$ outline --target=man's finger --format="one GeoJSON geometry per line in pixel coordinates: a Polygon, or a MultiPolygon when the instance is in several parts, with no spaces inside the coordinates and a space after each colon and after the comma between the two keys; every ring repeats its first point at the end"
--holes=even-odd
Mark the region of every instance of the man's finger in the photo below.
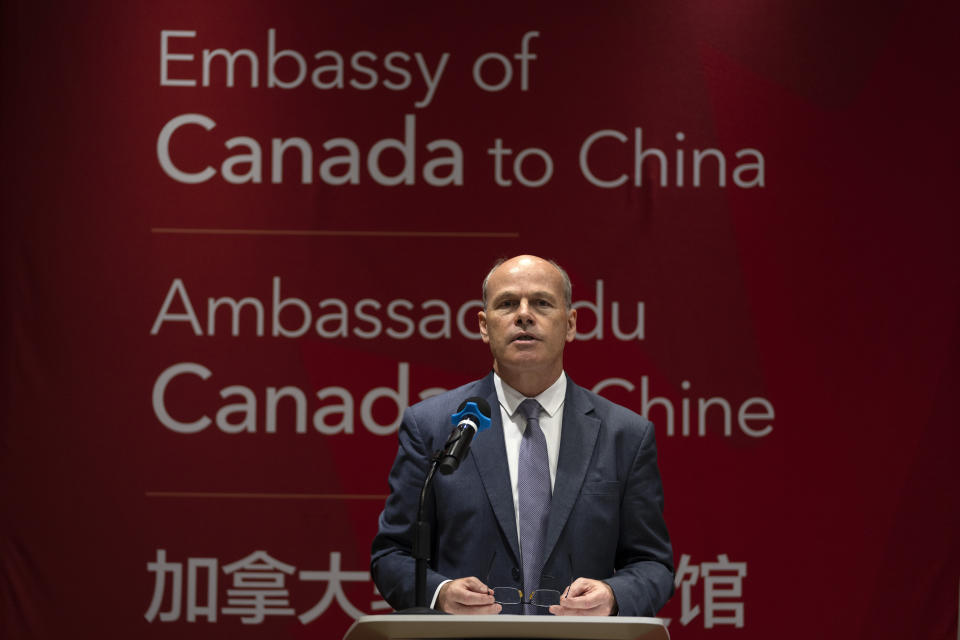
{"type": "Polygon", "coordinates": [[[491,590],[475,577],[467,578],[456,580],[451,583],[451,596],[453,600],[459,604],[474,606],[485,606],[494,604],[494,598],[491,590]]]}
{"type": "Polygon", "coordinates": [[[456,579],[443,585],[438,595],[437,608],[448,613],[498,613],[493,609],[500,607],[494,603],[492,592],[484,583],[474,577],[456,579]],[[475,610],[479,608],[484,610],[475,610]]]}
{"type": "Polygon", "coordinates": [[[479,606],[490,605],[494,603],[494,595],[487,593],[480,593],[463,589],[458,589],[452,594],[456,602],[463,604],[473,606],[479,606]]]}
{"type": "Polygon", "coordinates": [[[596,594],[596,585],[591,581],[583,578],[579,578],[572,583],[562,599],[560,604],[563,606],[568,606],[576,608],[587,608],[596,604],[586,604],[591,601],[590,596],[596,594]]]}
{"type": "Polygon", "coordinates": [[[565,595],[568,597],[576,597],[581,595],[590,589],[590,583],[587,579],[581,578],[577,578],[569,587],[565,595]]]}
{"type": "Polygon", "coordinates": [[[487,593],[491,591],[485,584],[476,577],[471,576],[461,579],[459,582],[467,589],[474,592],[483,593],[487,593]]]}
{"type": "Polygon", "coordinates": [[[595,607],[601,604],[602,599],[595,593],[591,593],[580,596],[566,598],[562,602],[562,606],[574,609],[587,609],[595,607]]]}
{"type": "Polygon", "coordinates": [[[551,608],[554,615],[608,615],[612,612],[615,605],[615,598],[609,586],[603,582],[590,579],[578,578],[570,587],[567,593],[555,610],[551,608]]]}
{"type": "Polygon", "coordinates": [[[550,613],[556,616],[577,616],[600,615],[606,615],[606,610],[601,607],[595,607],[587,609],[581,609],[569,607],[562,605],[554,605],[549,608],[550,613]]]}

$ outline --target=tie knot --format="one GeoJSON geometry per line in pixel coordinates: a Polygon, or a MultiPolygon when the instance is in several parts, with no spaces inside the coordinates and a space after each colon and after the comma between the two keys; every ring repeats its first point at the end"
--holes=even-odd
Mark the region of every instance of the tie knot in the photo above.
{"type": "Polygon", "coordinates": [[[539,420],[539,416],[542,408],[539,402],[533,398],[526,398],[519,406],[518,411],[524,416],[528,422],[531,420],[539,420]]]}

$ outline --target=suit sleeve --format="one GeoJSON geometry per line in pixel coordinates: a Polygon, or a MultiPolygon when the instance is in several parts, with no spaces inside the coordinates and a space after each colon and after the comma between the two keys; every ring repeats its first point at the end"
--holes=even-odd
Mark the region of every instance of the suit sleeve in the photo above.
{"type": "Polygon", "coordinates": [[[658,469],[653,424],[641,417],[643,433],[641,441],[630,467],[621,504],[620,529],[615,561],[616,573],[605,581],[611,586],[617,600],[619,615],[632,616],[654,616],[666,603],[674,591],[673,553],[663,514],[663,489],[658,469]]]}
{"type": "MultiPolygon", "coordinates": [[[[415,560],[412,554],[413,537],[420,492],[429,467],[430,452],[411,409],[406,409],[398,435],[399,443],[398,452],[389,476],[390,493],[379,519],[379,530],[372,544],[371,563],[371,573],[374,581],[385,600],[396,610],[415,607],[415,560]]],[[[435,593],[438,586],[447,578],[427,567],[426,591],[428,600],[435,593]]],[[[428,497],[428,503],[425,507],[428,518],[433,509],[432,497],[428,497]]]]}

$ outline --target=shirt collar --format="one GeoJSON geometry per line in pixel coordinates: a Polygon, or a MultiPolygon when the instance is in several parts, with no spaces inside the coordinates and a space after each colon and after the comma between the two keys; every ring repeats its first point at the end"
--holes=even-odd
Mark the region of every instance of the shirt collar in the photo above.
{"type": "MultiPolygon", "coordinates": [[[[562,371],[557,380],[545,390],[534,397],[541,405],[543,409],[550,417],[554,417],[561,409],[563,405],[567,386],[565,372],[562,371]]],[[[502,378],[494,371],[494,382],[499,402],[506,411],[508,415],[513,416],[522,402],[526,397],[501,379],[502,378]]]]}

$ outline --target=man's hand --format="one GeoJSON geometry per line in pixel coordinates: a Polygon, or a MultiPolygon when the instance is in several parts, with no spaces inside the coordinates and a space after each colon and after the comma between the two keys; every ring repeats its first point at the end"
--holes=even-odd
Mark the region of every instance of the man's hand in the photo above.
{"type": "Polygon", "coordinates": [[[437,597],[436,608],[451,614],[499,614],[502,606],[494,602],[493,591],[475,577],[467,577],[454,580],[443,585],[437,597]]]}
{"type": "Polygon", "coordinates": [[[607,616],[615,614],[617,610],[617,603],[611,587],[604,582],[585,578],[578,578],[570,586],[560,604],[551,606],[549,610],[553,615],[607,616]]]}

